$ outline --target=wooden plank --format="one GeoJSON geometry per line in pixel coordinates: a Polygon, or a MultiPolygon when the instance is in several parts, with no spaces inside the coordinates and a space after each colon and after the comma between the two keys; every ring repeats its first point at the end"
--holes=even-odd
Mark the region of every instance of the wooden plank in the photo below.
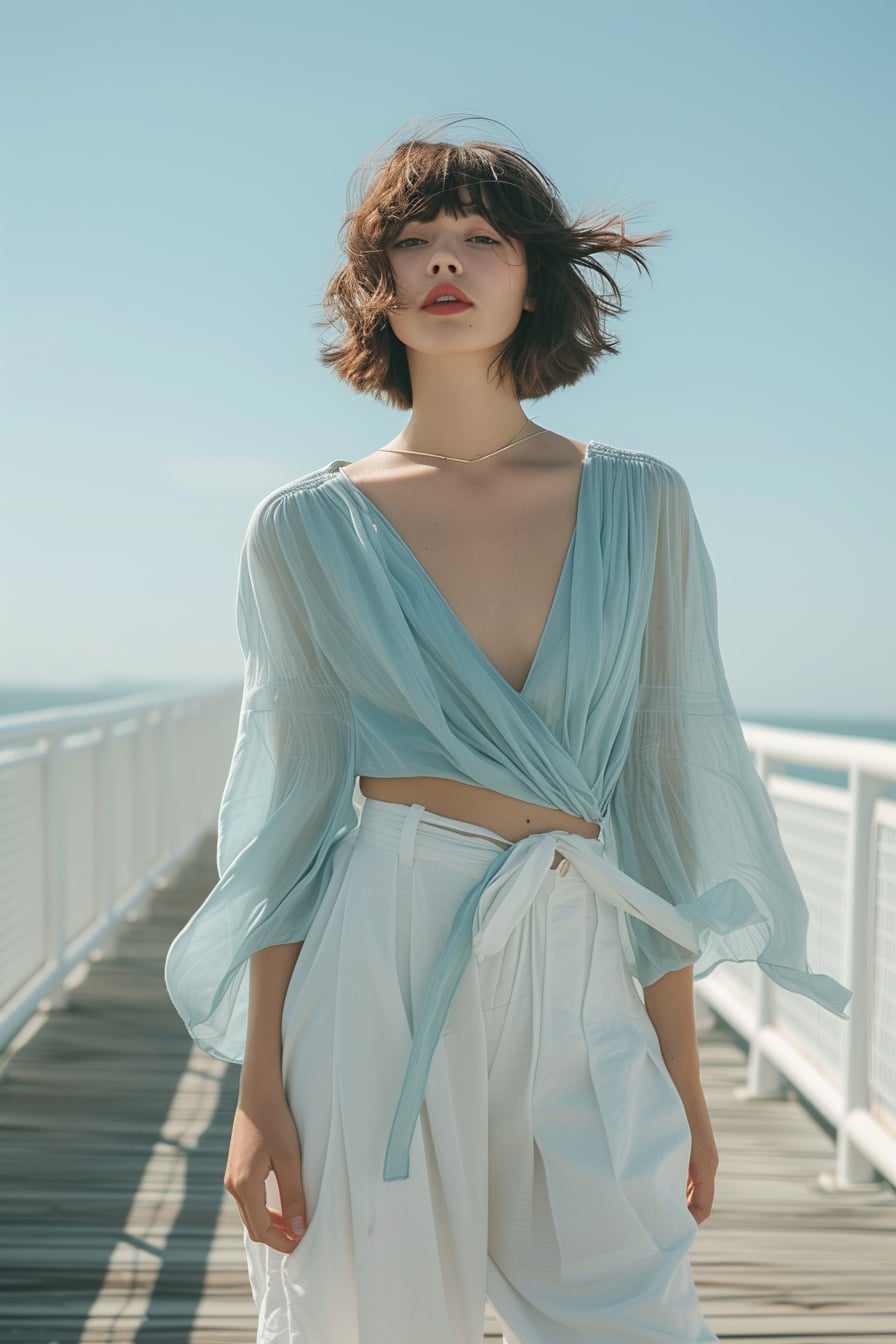
{"type": "MultiPolygon", "coordinates": [[[[221,1186],[239,1071],[194,1050],[164,991],[161,966],[170,940],[215,881],[214,838],[211,834],[175,881],[155,894],[146,918],[125,924],[110,956],[97,958],[64,1011],[55,1012],[5,1064],[0,1081],[0,1187],[3,1191],[3,1225],[0,1229],[0,1338],[21,1344],[246,1344],[256,1333],[237,1208],[221,1186]]],[[[827,1193],[818,1185],[818,1172],[834,1166],[833,1142],[826,1130],[793,1098],[740,1101],[733,1093],[744,1081],[744,1054],[733,1035],[702,1008],[700,1033],[704,1083],[721,1154],[715,1209],[697,1235],[691,1258],[705,1315],[721,1340],[803,1344],[866,1344],[896,1341],[896,1193],[884,1183],[859,1192],[827,1193]]],[[[499,1318],[487,1309],[484,1339],[501,1339],[499,1318]]]]}

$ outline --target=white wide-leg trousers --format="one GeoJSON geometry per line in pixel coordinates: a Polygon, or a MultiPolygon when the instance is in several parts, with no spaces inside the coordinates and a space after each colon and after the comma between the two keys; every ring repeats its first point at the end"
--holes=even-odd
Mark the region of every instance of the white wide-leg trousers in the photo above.
{"type": "MultiPolygon", "coordinates": [[[[258,1310],[258,1344],[481,1344],[486,1296],[504,1323],[506,1344],[701,1344],[718,1340],[701,1313],[687,1253],[698,1230],[685,1202],[691,1136],[682,1103],[662,1059],[656,1035],[624,962],[616,910],[598,897],[565,862],[547,874],[536,897],[496,954],[470,961],[436,1049],[405,1181],[383,1182],[383,1159],[417,1014],[458,905],[495,858],[497,833],[412,806],[365,799],[359,825],[337,847],[332,877],[287,991],[282,1018],[283,1079],[301,1143],[309,1230],[288,1256],[244,1237],[252,1293],[258,1310]]],[[[270,1176],[267,1203],[279,1208],[276,1184],[270,1176]]]]}

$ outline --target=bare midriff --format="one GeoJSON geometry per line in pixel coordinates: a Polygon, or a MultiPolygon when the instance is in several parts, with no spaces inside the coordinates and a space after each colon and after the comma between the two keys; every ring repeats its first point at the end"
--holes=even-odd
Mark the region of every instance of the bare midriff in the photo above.
{"type": "MultiPolygon", "coordinates": [[[[494,791],[457,781],[435,777],[380,777],[360,776],[358,782],[361,793],[368,798],[407,805],[420,804],[432,812],[492,830],[512,844],[532,834],[561,829],[592,839],[600,835],[600,825],[558,810],[523,801],[494,791]]],[[[551,868],[556,868],[562,859],[556,850],[551,868]]]]}

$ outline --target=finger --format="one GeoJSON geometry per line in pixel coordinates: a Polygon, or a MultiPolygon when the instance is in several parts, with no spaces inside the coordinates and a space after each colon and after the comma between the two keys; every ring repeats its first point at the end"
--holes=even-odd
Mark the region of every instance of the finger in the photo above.
{"type": "Polygon", "coordinates": [[[263,1244],[285,1255],[289,1254],[298,1243],[296,1238],[288,1232],[276,1210],[265,1209],[265,1214],[267,1221],[262,1224],[256,1222],[253,1228],[247,1225],[251,1241],[263,1244]],[[276,1220],[280,1219],[279,1226],[276,1220]]]}
{"type": "Polygon", "coordinates": [[[281,1212],[277,1210],[269,1210],[272,1226],[277,1231],[283,1234],[288,1239],[290,1251],[299,1244],[305,1232],[297,1233],[281,1212]]]}
{"type": "Polygon", "coordinates": [[[252,1241],[267,1245],[280,1252],[287,1254],[295,1247],[296,1241],[294,1237],[286,1235],[286,1230],[281,1220],[279,1227],[275,1222],[276,1211],[268,1208],[265,1202],[266,1192],[264,1182],[253,1182],[252,1187],[242,1186],[242,1199],[235,1195],[243,1222],[252,1241]]]}
{"type": "Polygon", "coordinates": [[[279,1191],[283,1222],[289,1233],[299,1240],[303,1237],[307,1228],[307,1216],[306,1203],[302,1179],[301,1157],[297,1147],[295,1151],[289,1155],[274,1159],[274,1171],[279,1191]]]}
{"type": "Polygon", "coordinates": [[[297,1246],[298,1240],[288,1229],[278,1211],[268,1209],[267,1212],[269,1220],[268,1225],[263,1229],[260,1239],[263,1243],[286,1256],[297,1246]]]}

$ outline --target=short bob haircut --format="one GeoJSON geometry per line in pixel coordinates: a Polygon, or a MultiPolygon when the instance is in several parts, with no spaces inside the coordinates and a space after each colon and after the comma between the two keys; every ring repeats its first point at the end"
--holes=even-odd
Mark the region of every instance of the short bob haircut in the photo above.
{"type": "Polygon", "coordinates": [[[618,353],[618,341],[605,331],[606,317],[624,312],[618,285],[598,259],[603,252],[627,256],[649,275],[649,267],[637,248],[663,242],[669,230],[633,238],[626,235],[622,216],[603,213],[569,220],[553,182],[522,154],[500,144],[477,140],[459,144],[413,139],[399,145],[379,169],[359,204],[346,216],[340,238],[347,261],[329,282],[322,301],[326,327],[336,327],[338,335],[321,352],[321,360],[351,387],[404,410],[412,407],[412,390],[405,347],[394,334],[385,315],[398,302],[387,250],[408,220],[430,221],[443,209],[455,217],[476,210],[504,237],[523,244],[528,268],[528,290],[535,300],[534,311],[523,310],[520,322],[498,358],[498,380],[511,375],[518,399],[541,398],[559,387],[573,385],[605,355],[618,353]],[[602,277],[613,297],[595,291],[586,279],[589,271],[602,277]],[[464,188],[473,204],[463,205],[460,194],[464,188]]]}

